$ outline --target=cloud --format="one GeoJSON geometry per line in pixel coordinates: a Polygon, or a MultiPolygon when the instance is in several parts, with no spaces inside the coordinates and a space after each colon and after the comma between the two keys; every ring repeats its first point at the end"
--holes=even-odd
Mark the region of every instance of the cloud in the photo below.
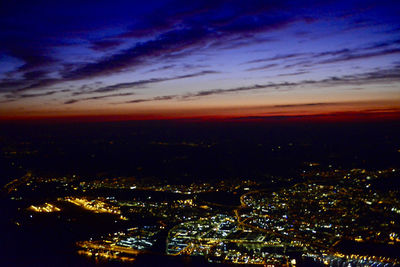
{"type": "Polygon", "coordinates": [[[51,57],[49,52],[47,48],[37,44],[31,40],[27,40],[23,38],[19,38],[14,40],[7,38],[0,38],[1,46],[0,51],[20,60],[24,63],[16,69],[9,74],[11,74],[20,72],[24,73],[26,72],[37,71],[38,68],[44,68],[49,66],[58,62],[55,58],[51,57]]]}
{"type": "Polygon", "coordinates": [[[69,90],[62,90],[60,91],[48,91],[43,93],[29,94],[22,94],[18,95],[18,98],[28,98],[41,97],[46,96],[53,95],[57,93],[66,92],[71,91],[69,90]]]}
{"type": "MultiPolygon", "coordinates": [[[[103,2],[97,4],[59,1],[33,3],[28,1],[0,5],[0,52],[17,59],[23,63],[6,73],[8,79],[0,80],[0,89],[7,92],[40,89],[68,81],[92,78],[140,68],[157,60],[176,60],[209,49],[232,49],[276,40],[270,36],[265,36],[266,33],[284,28],[296,22],[314,23],[326,15],[328,19],[343,18],[345,24],[357,25],[361,23],[367,26],[375,21],[397,18],[393,13],[395,9],[387,3],[381,3],[377,19],[371,20],[358,18],[351,20],[346,19],[361,13],[352,5],[342,5],[302,3],[290,0],[284,1],[234,0],[196,1],[171,0],[139,3],[135,1],[118,1],[118,4],[103,2]],[[71,47],[78,48],[71,53],[65,52],[71,47]]],[[[339,51],[335,54],[326,52],[315,53],[313,61],[319,57],[338,57],[336,58],[324,58],[314,64],[324,64],[397,53],[390,43],[378,42],[371,49],[385,49],[381,53],[372,51],[362,54],[358,51],[339,51]]],[[[285,60],[298,60],[305,53],[290,53],[246,62],[250,64],[277,61],[269,64],[277,64],[285,60]]],[[[251,70],[261,70],[269,65],[251,67],[251,70]]],[[[391,24],[393,29],[398,25],[393,20],[391,24]]],[[[300,65],[308,65],[303,62],[296,62],[300,65]]]]}
{"type": "Polygon", "coordinates": [[[305,53],[293,53],[289,54],[277,55],[276,56],[265,58],[258,59],[245,62],[242,64],[252,64],[256,63],[272,61],[279,60],[283,60],[297,57],[302,56],[307,54],[305,53]]]}
{"type": "Polygon", "coordinates": [[[246,69],[246,71],[256,71],[261,70],[268,69],[279,66],[278,64],[272,63],[274,64],[269,64],[258,67],[257,67],[246,69]]]}
{"type": "Polygon", "coordinates": [[[238,36],[233,36],[230,38],[211,40],[207,47],[209,49],[217,49],[224,50],[235,49],[248,46],[250,44],[254,45],[255,44],[262,44],[279,41],[278,40],[270,37],[260,36],[255,35],[253,36],[240,35],[238,36]]]}
{"type": "Polygon", "coordinates": [[[239,87],[227,89],[217,89],[205,90],[194,93],[189,93],[181,95],[170,95],[154,97],[153,98],[141,99],[132,100],[120,103],[116,103],[114,104],[130,103],[132,104],[137,103],[166,100],[174,100],[172,99],[180,100],[184,100],[191,99],[208,96],[213,95],[231,93],[244,91],[248,91],[261,89],[270,88],[281,86],[281,87],[286,86],[291,86],[297,84],[287,83],[283,83],[279,84],[256,85],[245,87],[239,87]]]}
{"type": "MultiPolygon", "coordinates": [[[[149,84],[156,83],[173,80],[196,77],[211,74],[216,74],[221,72],[209,70],[203,71],[189,74],[177,76],[134,81],[134,82],[116,84],[108,86],[101,87],[95,90],[85,91],[87,87],[81,87],[84,91],[76,92],[72,95],[78,95],[98,93],[104,93],[113,92],[124,89],[131,88],[138,88],[145,85],[149,84]]],[[[281,83],[279,84],[257,85],[247,87],[243,87],[228,89],[222,89],[208,90],[200,91],[196,93],[190,93],[183,95],[173,95],[161,96],[145,99],[141,99],[131,100],[123,103],[138,103],[154,101],[159,101],[177,99],[181,100],[199,97],[216,94],[237,92],[242,91],[252,90],[270,87],[285,86],[296,85],[293,83],[281,83]]],[[[120,94],[115,94],[82,98],[76,99],[72,99],[68,100],[63,104],[71,104],[76,103],[81,101],[102,99],[105,98],[121,96],[130,96],[135,94],[133,93],[118,93],[120,94]]]]}
{"type": "Polygon", "coordinates": [[[23,75],[24,79],[29,80],[37,79],[41,79],[45,77],[47,74],[47,72],[43,70],[35,70],[33,71],[25,72],[23,75]]]}
{"type": "Polygon", "coordinates": [[[169,95],[167,96],[162,96],[156,97],[145,99],[141,99],[131,100],[123,103],[139,103],[153,101],[158,101],[169,100],[173,99],[177,97],[177,95],[169,95]]]}
{"type": "Polygon", "coordinates": [[[122,44],[124,42],[121,40],[114,39],[112,40],[103,40],[95,41],[91,43],[91,47],[89,48],[96,50],[108,50],[116,47],[122,44]]]}
{"type": "Polygon", "coordinates": [[[378,109],[380,110],[372,111],[367,110],[355,111],[331,112],[322,113],[318,114],[300,115],[292,115],[288,114],[276,115],[270,112],[263,116],[246,116],[230,118],[232,120],[253,120],[276,121],[281,121],[285,120],[289,121],[294,121],[303,119],[307,118],[309,120],[332,119],[336,121],[339,120],[358,119],[356,120],[365,119],[374,120],[379,118],[390,119],[394,119],[398,120],[400,114],[399,110],[394,109],[392,110],[378,109]]]}
{"type": "Polygon", "coordinates": [[[174,64],[168,64],[170,65],[166,65],[156,68],[154,68],[146,72],[147,73],[155,72],[159,71],[168,70],[176,67],[178,65],[174,64]]]}
{"type": "Polygon", "coordinates": [[[185,2],[179,1],[172,1],[141,5],[127,0],[117,5],[113,4],[101,3],[95,6],[80,2],[78,9],[73,2],[70,6],[63,3],[40,4],[33,5],[28,2],[18,5],[10,4],[2,7],[0,39],[0,52],[20,60],[24,63],[12,72],[12,81],[0,80],[0,86],[7,91],[20,90],[32,90],[47,85],[51,85],[71,80],[83,79],[106,74],[111,74],[130,68],[140,66],[150,59],[175,53],[180,53],[183,57],[185,48],[201,46],[199,42],[207,33],[207,29],[198,26],[198,22],[190,21],[191,16],[208,12],[223,5],[224,1],[185,2]],[[74,61],[65,62],[54,52],[54,48],[72,45],[82,48],[89,45],[96,53],[88,53],[85,63],[74,61]],[[56,72],[60,78],[43,81],[41,76],[21,78],[19,74],[32,71],[38,71],[38,67],[45,74],[56,72]],[[117,47],[122,43],[129,44],[131,47],[121,49],[117,47]],[[146,36],[146,41],[140,41],[134,40],[140,36],[146,36]],[[111,48],[118,49],[111,54],[107,53],[111,48]],[[82,19],[77,17],[81,13],[86,14],[82,19]],[[19,20],[18,24],[9,22],[19,20]],[[156,6],[150,10],[148,6],[156,6]],[[38,11],[41,15],[34,16],[38,11]]]}
{"type": "Polygon", "coordinates": [[[76,103],[82,101],[93,100],[97,100],[101,99],[114,97],[129,96],[135,95],[135,93],[116,93],[118,94],[105,95],[89,97],[85,98],[75,99],[71,99],[64,102],[64,104],[71,104],[76,103]]]}
{"type": "Polygon", "coordinates": [[[18,101],[15,99],[3,99],[5,100],[1,100],[0,103],[1,104],[3,104],[18,101]]]}
{"type": "Polygon", "coordinates": [[[300,107],[304,107],[321,106],[328,106],[341,105],[344,103],[336,102],[322,102],[320,103],[313,103],[295,104],[279,105],[275,105],[272,107],[277,108],[285,108],[300,107]]]}
{"type": "Polygon", "coordinates": [[[140,42],[135,44],[131,47],[120,51],[112,55],[100,59],[94,62],[77,66],[74,70],[63,73],[63,79],[80,79],[94,77],[113,73],[133,68],[145,64],[148,60],[168,55],[178,55],[186,56],[186,52],[189,48],[193,52],[202,47],[215,40],[228,40],[235,36],[239,38],[248,39],[257,33],[282,28],[295,21],[305,19],[295,13],[289,15],[278,11],[287,8],[285,4],[277,2],[271,3],[262,3],[258,1],[250,1],[253,3],[244,5],[239,1],[235,1],[231,14],[222,8],[230,8],[224,5],[224,1],[220,2],[216,0],[216,4],[209,3],[210,7],[215,8],[221,8],[221,13],[217,14],[214,9],[205,8],[197,10],[188,10],[186,14],[191,14],[187,17],[181,13],[178,20],[174,21],[174,16],[171,20],[175,22],[175,26],[170,30],[158,34],[149,40],[140,42]]]}
{"type": "Polygon", "coordinates": [[[374,57],[390,55],[395,54],[399,54],[400,52],[400,48],[394,48],[392,49],[388,49],[377,51],[366,53],[345,53],[342,55],[328,59],[317,62],[317,64],[326,64],[335,63],[354,60],[363,59],[374,57]]]}
{"type": "Polygon", "coordinates": [[[258,90],[262,89],[271,88],[279,89],[285,87],[290,87],[299,85],[296,83],[288,82],[284,82],[282,83],[276,83],[262,84],[260,85],[258,84],[250,86],[239,87],[227,89],[216,89],[206,90],[200,91],[196,93],[189,93],[181,96],[180,98],[183,99],[189,99],[207,96],[214,95],[239,92],[248,91],[258,90]]]}
{"type": "Polygon", "coordinates": [[[383,83],[387,84],[392,83],[398,83],[400,80],[400,67],[396,65],[396,67],[385,69],[378,70],[362,73],[350,75],[344,75],[340,77],[333,77],[326,79],[320,81],[319,83],[323,85],[323,84],[334,85],[360,85],[376,83],[383,83]]]}
{"type": "Polygon", "coordinates": [[[160,35],[154,39],[144,42],[137,43],[132,47],[121,51],[115,54],[95,62],[82,65],[72,71],[63,74],[63,79],[71,80],[87,78],[114,73],[121,70],[131,68],[135,66],[142,65],[147,59],[161,56],[161,55],[184,50],[186,48],[191,46],[208,34],[207,29],[197,28],[187,28],[185,29],[173,30],[160,35]]]}
{"type": "Polygon", "coordinates": [[[79,102],[79,100],[75,99],[70,99],[72,100],[68,100],[63,103],[66,104],[73,104],[77,102],[79,102]]]}
{"type": "Polygon", "coordinates": [[[301,71],[292,73],[287,73],[276,75],[279,77],[290,76],[294,76],[303,74],[310,73],[309,71],[301,71]]]}
{"type": "Polygon", "coordinates": [[[40,79],[26,85],[14,91],[19,92],[26,91],[34,89],[39,89],[43,88],[56,84],[59,80],[55,78],[48,78],[44,79],[40,79]]]}
{"type": "Polygon", "coordinates": [[[13,102],[19,100],[17,99],[22,99],[39,97],[43,97],[53,95],[59,93],[71,92],[70,91],[70,89],[65,89],[61,90],[57,90],[49,91],[41,93],[29,94],[23,94],[17,93],[4,95],[8,99],[3,100],[1,103],[13,102]]]}
{"type": "Polygon", "coordinates": [[[124,83],[120,83],[112,85],[101,87],[97,89],[89,91],[86,91],[76,92],[75,95],[85,94],[98,93],[103,93],[112,91],[116,91],[129,88],[137,88],[141,87],[145,85],[163,82],[167,81],[176,80],[201,76],[220,73],[221,72],[209,70],[205,70],[199,72],[188,74],[170,77],[157,78],[153,78],[144,80],[140,80],[132,82],[124,83]]]}
{"type": "Polygon", "coordinates": [[[400,40],[397,39],[387,40],[388,41],[375,42],[362,47],[348,48],[319,52],[298,53],[284,54],[279,54],[272,57],[257,59],[245,62],[242,64],[255,64],[264,62],[279,61],[264,65],[258,66],[247,69],[247,71],[254,71],[266,69],[285,63],[282,68],[287,69],[295,67],[313,67],[322,64],[329,64],[342,62],[362,59],[366,59],[374,57],[385,56],[400,53],[400,47],[399,49],[400,40]]]}
{"type": "MultiPolygon", "coordinates": [[[[306,85],[311,85],[323,87],[330,87],[344,85],[360,85],[378,83],[396,83],[400,82],[400,67],[395,67],[393,68],[374,71],[351,75],[345,75],[338,77],[331,77],[319,80],[306,80],[295,82],[288,82],[276,83],[260,84],[223,89],[216,89],[204,90],[193,93],[188,93],[180,95],[175,95],[161,96],[153,98],[133,100],[127,101],[122,103],[137,103],[164,100],[189,100],[213,95],[217,95],[240,92],[269,89],[280,90],[306,85]]],[[[305,104],[309,106],[313,104],[305,104]]],[[[121,104],[120,102],[115,104],[121,104]]],[[[328,105],[325,102],[324,105],[328,105]]],[[[319,104],[323,103],[316,103],[319,104]]]]}

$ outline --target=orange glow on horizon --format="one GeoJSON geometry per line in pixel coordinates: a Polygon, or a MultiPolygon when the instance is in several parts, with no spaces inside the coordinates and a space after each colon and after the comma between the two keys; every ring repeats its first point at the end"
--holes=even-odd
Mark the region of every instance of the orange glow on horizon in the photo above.
{"type": "Polygon", "coordinates": [[[9,110],[0,115],[0,121],[86,121],[88,122],[115,121],[178,120],[256,120],[281,121],[297,121],[301,120],[324,121],[369,120],[400,120],[400,105],[394,100],[382,100],[379,101],[326,102],[312,103],[281,104],[279,105],[260,105],[234,106],[222,107],[218,106],[185,108],[177,107],[167,109],[162,107],[145,110],[120,109],[74,110],[67,111],[47,110],[43,109],[33,111],[9,110]]]}
{"type": "Polygon", "coordinates": [[[156,115],[139,115],[131,114],[111,115],[106,114],[102,115],[87,115],[83,114],[75,115],[71,115],[53,116],[49,115],[33,116],[8,116],[0,117],[0,122],[33,122],[37,121],[50,122],[101,122],[124,121],[165,121],[169,120],[184,121],[258,121],[281,122],[296,122],[307,121],[324,122],[357,121],[400,121],[400,110],[394,110],[390,111],[375,111],[371,112],[365,111],[356,111],[334,112],[310,114],[304,114],[262,115],[264,116],[247,114],[248,115],[185,115],[178,116],[156,115]]]}

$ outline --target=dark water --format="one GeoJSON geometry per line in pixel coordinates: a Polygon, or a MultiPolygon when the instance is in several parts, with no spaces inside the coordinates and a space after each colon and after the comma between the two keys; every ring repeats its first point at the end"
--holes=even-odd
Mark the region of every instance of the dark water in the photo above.
{"type": "Polygon", "coordinates": [[[400,254],[400,245],[379,244],[373,243],[362,243],[349,240],[342,240],[335,248],[339,250],[340,252],[349,254],[372,255],[388,257],[397,258],[400,254]]]}
{"type": "Polygon", "coordinates": [[[210,192],[208,193],[204,193],[198,194],[197,199],[200,203],[203,202],[209,204],[214,203],[218,205],[235,206],[240,206],[240,194],[235,194],[227,192],[210,192]]]}

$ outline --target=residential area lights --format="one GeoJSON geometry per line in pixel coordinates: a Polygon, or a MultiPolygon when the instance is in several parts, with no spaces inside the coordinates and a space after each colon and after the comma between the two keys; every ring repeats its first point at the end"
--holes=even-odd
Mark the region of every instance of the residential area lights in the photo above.
{"type": "MultiPolygon", "coordinates": [[[[63,178],[59,181],[51,178],[51,183],[60,185],[60,189],[70,188],[70,192],[77,192],[81,195],[58,198],[58,201],[66,201],[94,213],[105,213],[114,215],[122,221],[129,220],[130,228],[106,235],[96,240],[81,241],[77,243],[80,254],[88,256],[122,260],[133,259],[139,254],[154,251],[154,246],[159,238],[165,238],[166,247],[164,254],[171,255],[201,256],[210,262],[244,264],[256,264],[276,266],[295,266],[301,258],[309,258],[322,264],[371,266],[376,265],[394,266],[400,263],[400,258],[371,254],[344,253],[340,248],[342,242],[352,242],[356,244],[372,244],[382,246],[398,246],[400,242],[400,226],[396,223],[400,210],[400,202],[395,191],[379,191],[374,189],[373,184],[383,182],[387,174],[393,173],[393,169],[374,171],[367,171],[362,169],[342,170],[331,169],[326,171],[316,170],[302,171],[302,180],[295,182],[287,180],[288,186],[272,188],[250,180],[232,181],[224,179],[213,184],[205,183],[183,185],[153,184],[133,179],[122,178],[120,182],[117,178],[100,181],[81,182],[77,186],[76,181],[63,178]],[[134,190],[141,193],[141,197],[124,198],[108,197],[93,197],[81,196],[84,192],[109,188],[134,190]],[[237,205],[216,203],[202,197],[205,193],[228,192],[237,198],[237,205]],[[157,218],[157,223],[146,225],[135,225],[133,218],[157,218]],[[173,197],[157,199],[153,195],[159,195],[161,191],[173,197]]],[[[62,210],[51,203],[40,205],[32,205],[27,209],[34,212],[54,212],[62,210]]],[[[41,183],[47,183],[47,180],[37,179],[28,186],[37,186],[41,183]]],[[[22,197],[13,196],[14,200],[22,197]]]]}

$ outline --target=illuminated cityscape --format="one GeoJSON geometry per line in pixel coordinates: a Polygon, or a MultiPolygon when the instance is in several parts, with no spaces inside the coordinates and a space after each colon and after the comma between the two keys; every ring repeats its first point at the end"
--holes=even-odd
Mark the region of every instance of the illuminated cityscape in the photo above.
{"type": "MultiPolygon", "coordinates": [[[[176,257],[203,257],[208,263],[239,264],[250,264],[276,266],[297,266],[306,260],[323,265],[338,266],[397,266],[400,262],[399,256],[388,256],[378,251],[368,252],[347,252],[345,246],[376,246],[384,250],[387,245],[397,247],[400,243],[400,226],[397,222],[400,211],[400,202],[396,195],[396,191],[380,192],[373,189],[374,185],[384,183],[399,171],[393,168],[371,172],[365,169],[336,169],[330,167],[322,172],[317,163],[303,163],[308,169],[302,171],[297,181],[290,179],[286,181],[289,185],[281,188],[249,180],[222,180],[216,183],[192,183],[187,185],[157,184],[148,184],[134,178],[117,178],[87,181],[73,177],[52,178],[30,177],[30,183],[12,182],[4,188],[15,201],[21,201],[25,198],[23,193],[50,183],[57,190],[65,191],[66,197],[53,199],[54,204],[47,202],[41,205],[30,205],[26,214],[60,212],[62,207],[69,203],[91,213],[102,213],[112,215],[115,222],[122,222],[126,228],[118,231],[76,242],[77,254],[87,257],[128,262],[134,262],[138,255],[163,253],[176,257]],[[203,194],[227,192],[238,197],[239,203],[221,203],[206,200],[203,194]],[[134,198],[128,199],[116,197],[112,190],[131,192],[134,198]],[[94,193],[106,189],[111,191],[109,197],[88,197],[94,193]],[[154,218],[151,223],[144,223],[148,218],[154,218]],[[138,221],[139,216],[143,222],[138,221]]],[[[17,226],[22,223],[16,220],[17,226]]]]}

